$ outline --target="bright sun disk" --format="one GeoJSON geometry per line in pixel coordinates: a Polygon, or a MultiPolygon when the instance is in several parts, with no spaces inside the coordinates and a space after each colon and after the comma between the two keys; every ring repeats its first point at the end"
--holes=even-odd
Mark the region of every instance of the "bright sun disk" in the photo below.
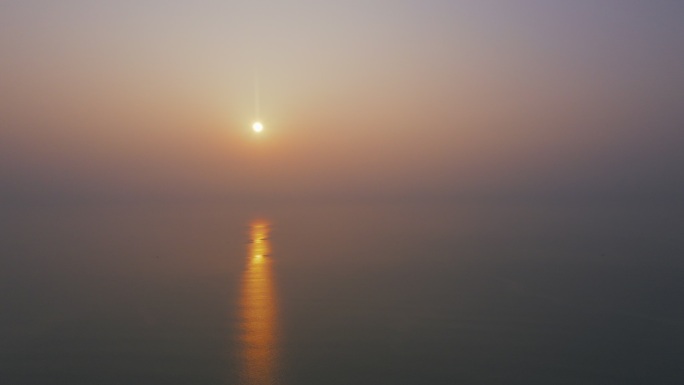
{"type": "Polygon", "coordinates": [[[262,132],[264,127],[263,128],[263,124],[259,122],[254,122],[252,126],[253,131],[257,133],[262,132]]]}

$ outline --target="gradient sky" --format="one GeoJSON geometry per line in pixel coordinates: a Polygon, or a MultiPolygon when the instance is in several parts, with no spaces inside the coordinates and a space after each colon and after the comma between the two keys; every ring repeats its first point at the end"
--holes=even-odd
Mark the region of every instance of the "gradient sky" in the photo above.
{"type": "Polygon", "coordinates": [[[409,196],[492,196],[496,197],[587,196],[672,199],[684,192],[684,1],[591,0],[351,1],[197,1],[125,0],[113,2],[12,0],[0,2],[0,198],[12,200],[70,196],[87,197],[409,196]],[[249,130],[255,117],[254,76],[259,77],[264,134],[257,137],[249,130]]]}

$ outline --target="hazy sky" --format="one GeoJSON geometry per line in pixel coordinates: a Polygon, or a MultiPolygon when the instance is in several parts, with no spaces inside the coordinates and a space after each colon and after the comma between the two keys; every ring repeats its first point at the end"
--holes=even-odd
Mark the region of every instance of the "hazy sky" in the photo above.
{"type": "Polygon", "coordinates": [[[684,1],[603,0],[339,1],[177,1],[145,0],[108,2],[8,0],[0,2],[0,196],[7,199],[60,196],[95,197],[394,196],[626,196],[648,199],[674,198],[684,191],[684,1]],[[255,75],[259,78],[260,114],[267,130],[257,137],[249,129],[255,117],[255,75]]]}

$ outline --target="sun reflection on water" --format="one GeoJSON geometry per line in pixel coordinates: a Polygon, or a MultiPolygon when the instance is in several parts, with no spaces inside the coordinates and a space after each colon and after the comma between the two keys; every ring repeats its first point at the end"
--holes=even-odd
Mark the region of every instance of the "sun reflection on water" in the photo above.
{"type": "Polygon", "coordinates": [[[250,240],[247,266],[242,278],[240,304],[240,331],[241,349],[240,356],[242,360],[241,375],[241,383],[247,385],[271,385],[276,384],[276,373],[278,361],[277,309],[271,264],[269,234],[270,228],[269,223],[262,221],[256,221],[250,224],[250,240]]]}

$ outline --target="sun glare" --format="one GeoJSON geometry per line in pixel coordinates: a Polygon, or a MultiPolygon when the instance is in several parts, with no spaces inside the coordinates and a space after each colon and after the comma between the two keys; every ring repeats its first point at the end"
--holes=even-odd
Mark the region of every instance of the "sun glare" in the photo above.
{"type": "Polygon", "coordinates": [[[264,128],[262,123],[260,122],[254,122],[252,126],[252,128],[255,133],[259,133],[263,131],[264,128]]]}

